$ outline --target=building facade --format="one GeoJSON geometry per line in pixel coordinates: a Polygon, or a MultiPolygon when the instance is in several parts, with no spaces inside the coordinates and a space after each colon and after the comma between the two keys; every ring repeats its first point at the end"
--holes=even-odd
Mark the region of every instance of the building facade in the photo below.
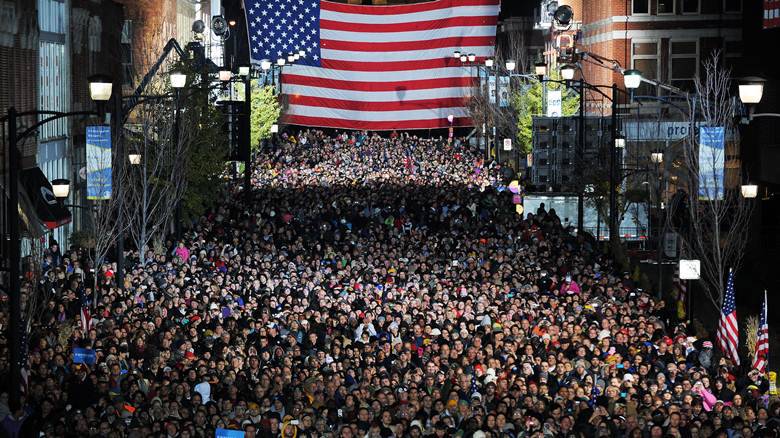
{"type": "MultiPolygon", "coordinates": [[[[577,43],[582,49],[616,61],[624,68],[640,69],[644,77],[672,85],[685,90],[692,90],[694,78],[701,74],[701,63],[718,49],[727,65],[731,65],[742,56],[742,0],[590,0],[587,8],[582,8],[582,23],[577,43]]],[[[589,82],[608,85],[614,82],[620,84],[622,80],[617,73],[590,63],[583,63],[584,74],[589,82]]],[[[663,91],[644,83],[637,93],[641,95],[661,95],[663,91]]]]}

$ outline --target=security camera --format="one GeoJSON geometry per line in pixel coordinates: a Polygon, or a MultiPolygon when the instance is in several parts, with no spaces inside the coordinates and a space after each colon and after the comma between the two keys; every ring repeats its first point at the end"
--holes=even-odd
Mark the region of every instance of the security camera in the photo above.
{"type": "Polygon", "coordinates": [[[217,16],[213,16],[211,23],[211,28],[215,35],[220,36],[225,35],[228,30],[228,24],[226,19],[223,16],[219,15],[217,16]]]}
{"type": "Polygon", "coordinates": [[[557,29],[567,29],[571,24],[574,14],[572,8],[568,5],[560,5],[555,11],[553,15],[553,19],[557,29]]]}

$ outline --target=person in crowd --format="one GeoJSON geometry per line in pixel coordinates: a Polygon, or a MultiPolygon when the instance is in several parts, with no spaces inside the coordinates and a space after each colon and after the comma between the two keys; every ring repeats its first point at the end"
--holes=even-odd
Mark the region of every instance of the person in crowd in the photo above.
{"type": "MultiPolygon", "coordinates": [[[[622,272],[588,238],[572,234],[552,208],[518,216],[501,169],[463,141],[448,142],[399,132],[389,138],[365,132],[341,133],[307,130],[280,136],[274,149],[257,154],[251,200],[231,184],[217,206],[185,228],[182,239],[150,254],[143,266],[137,252],[129,255],[125,286],[116,284],[113,266],[96,269],[85,250],[75,247],[61,254],[55,244],[46,255],[40,287],[46,298],[27,343],[27,375],[23,408],[11,413],[5,393],[0,400],[0,436],[95,437],[213,437],[217,428],[244,431],[246,437],[623,437],[777,436],[780,426],[780,403],[764,376],[735,365],[713,348],[711,335],[700,336],[622,272]],[[95,359],[74,361],[73,348],[91,349],[95,359]],[[86,303],[92,322],[85,325],[80,315],[86,303]]],[[[7,327],[7,311],[0,318],[7,327]]]]}

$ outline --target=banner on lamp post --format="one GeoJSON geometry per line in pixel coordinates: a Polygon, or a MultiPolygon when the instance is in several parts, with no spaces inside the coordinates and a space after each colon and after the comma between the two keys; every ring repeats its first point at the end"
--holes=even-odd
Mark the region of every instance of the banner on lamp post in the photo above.
{"type": "Polygon", "coordinates": [[[111,133],[110,127],[105,125],[86,126],[86,155],[87,199],[92,200],[106,200],[111,198],[112,192],[112,156],[111,133]]]}
{"type": "MultiPolygon", "coordinates": [[[[507,76],[498,76],[498,95],[499,107],[509,107],[509,98],[510,78],[507,76]]],[[[496,76],[488,76],[488,92],[489,102],[492,104],[496,104],[496,76]]]]}
{"type": "Polygon", "coordinates": [[[562,94],[561,90],[547,90],[547,106],[546,117],[562,117],[562,94]]]}
{"type": "Polygon", "coordinates": [[[725,152],[725,132],[724,127],[701,127],[699,131],[699,167],[698,196],[700,200],[719,200],[723,199],[724,193],[724,174],[725,152]]]}

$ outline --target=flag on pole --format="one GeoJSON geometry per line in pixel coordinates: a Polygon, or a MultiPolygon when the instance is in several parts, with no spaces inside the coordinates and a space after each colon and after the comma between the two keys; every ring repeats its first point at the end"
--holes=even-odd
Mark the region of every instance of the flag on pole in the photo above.
{"type": "Polygon", "coordinates": [[[276,65],[278,60],[303,51],[304,56],[291,65],[282,67],[282,91],[287,97],[288,108],[283,120],[290,124],[364,130],[379,130],[448,128],[448,115],[453,115],[452,126],[470,126],[466,103],[479,69],[485,59],[494,55],[497,17],[500,9],[499,0],[439,0],[414,4],[387,6],[367,6],[337,3],[323,0],[245,0],[251,60],[256,64],[265,59],[276,65]],[[453,55],[456,50],[474,55],[474,66],[468,66],[453,55]]]}
{"type": "Polygon", "coordinates": [[[92,320],[89,307],[87,304],[82,304],[80,314],[81,328],[85,335],[91,330],[92,326],[92,320]]]}
{"type": "Polygon", "coordinates": [[[740,364],[738,349],[739,334],[737,318],[737,314],[735,306],[734,279],[734,272],[730,269],[727,282],[726,290],[722,305],[721,316],[717,333],[717,339],[720,347],[724,354],[731,359],[736,365],[740,364]]]}
{"type": "Polygon", "coordinates": [[[755,354],[753,362],[753,368],[757,370],[761,373],[765,373],[768,363],[769,345],[768,338],[769,340],[767,314],[767,294],[765,290],[765,297],[762,308],[759,324],[755,349],[755,354]]]}

